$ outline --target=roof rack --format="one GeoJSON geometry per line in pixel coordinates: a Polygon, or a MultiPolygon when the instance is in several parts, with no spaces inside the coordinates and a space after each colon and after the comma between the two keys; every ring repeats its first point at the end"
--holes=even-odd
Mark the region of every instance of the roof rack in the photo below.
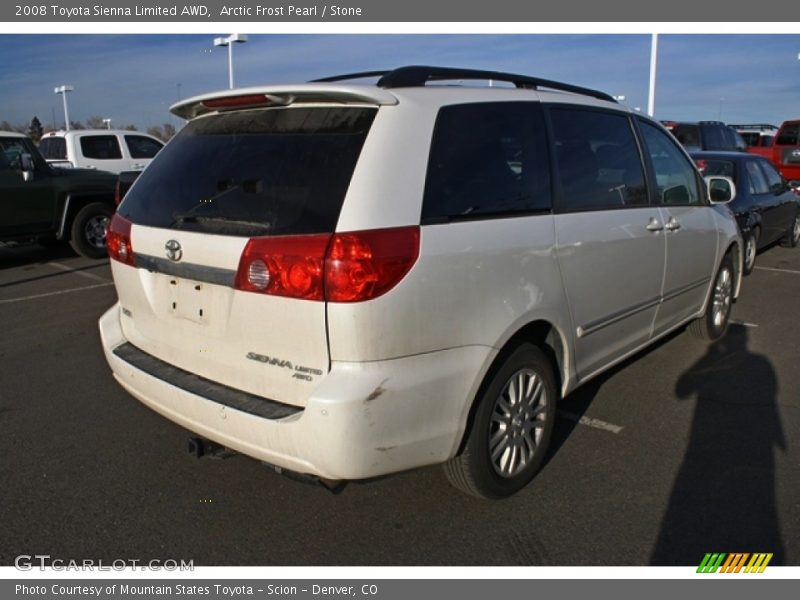
{"type": "Polygon", "coordinates": [[[362,72],[328,77],[312,80],[312,82],[331,82],[378,77],[377,86],[382,88],[421,87],[432,81],[459,80],[488,80],[512,83],[515,87],[525,89],[538,89],[543,88],[573,93],[593,97],[612,102],[617,102],[614,98],[606,93],[591,89],[550,80],[503,72],[467,69],[424,66],[407,66],[391,70],[362,72]]]}

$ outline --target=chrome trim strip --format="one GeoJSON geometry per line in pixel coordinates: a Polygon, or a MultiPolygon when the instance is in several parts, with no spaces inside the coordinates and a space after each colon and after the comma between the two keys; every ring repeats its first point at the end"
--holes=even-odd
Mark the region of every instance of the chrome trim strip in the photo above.
{"type": "Polygon", "coordinates": [[[703,279],[674,290],[663,296],[662,301],[670,300],[676,297],[699,287],[703,286],[707,286],[711,279],[712,278],[708,277],[703,279]]]}
{"type": "Polygon", "coordinates": [[[652,299],[615,313],[609,316],[586,324],[578,327],[576,331],[577,337],[581,338],[626,318],[675,298],[683,294],[702,286],[708,285],[712,278],[705,278],[676,289],[665,295],[652,299]]]}
{"type": "Polygon", "coordinates": [[[183,278],[198,281],[230,287],[234,286],[236,271],[232,270],[187,263],[173,262],[167,259],[142,254],[134,253],[135,264],[137,268],[143,268],[149,271],[183,278]]]}
{"type": "Polygon", "coordinates": [[[580,338],[595,332],[612,324],[638,313],[658,305],[662,300],[660,296],[615,313],[607,317],[588,323],[577,328],[577,336],[580,338]]]}
{"type": "Polygon", "coordinates": [[[63,240],[65,232],[67,216],[71,199],[71,194],[67,194],[64,206],[62,213],[60,226],[56,236],[58,240],[63,240]]]}

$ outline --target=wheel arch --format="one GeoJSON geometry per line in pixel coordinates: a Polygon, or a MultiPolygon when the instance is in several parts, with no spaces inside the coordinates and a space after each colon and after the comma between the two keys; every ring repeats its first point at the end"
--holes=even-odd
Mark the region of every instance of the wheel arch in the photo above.
{"type": "Polygon", "coordinates": [[[522,344],[529,343],[538,346],[551,362],[556,382],[556,389],[560,391],[559,398],[565,394],[570,380],[568,346],[563,332],[550,321],[543,319],[537,319],[527,323],[518,329],[507,339],[493,359],[485,373],[473,397],[471,398],[465,426],[459,440],[455,454],[460,454],[463,450],[471,432],[474,423],[476,411],[481,397],[492,376],[514,350],[522,344]]]}
{"type": "Polygon", "coordinates": [[[71,229],[72,221],[82,208],[93,202],[102,202],[108,204],[113,211],[116,207],[113,193],[98,192],[94,193],[88,193],[83,192],[79,193],[66,193],[61,211],[61,216],[59,224],[59,228],[56,234],[57,239],[68,241],[71,236],[71,229]]]}

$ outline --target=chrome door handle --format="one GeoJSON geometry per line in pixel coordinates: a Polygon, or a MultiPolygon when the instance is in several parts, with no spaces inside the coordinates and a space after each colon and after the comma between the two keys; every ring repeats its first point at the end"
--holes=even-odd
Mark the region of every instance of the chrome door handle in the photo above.
{"type": "Polygon", "coordinates": [[[671,217],[667,222],[665,226],[665,228],[669,231],[674,231],[679,230],[681,226],[679,221],[674,217],[671,217]]]}
{"type": "Polygon", "coordinates": [[[647,231],[655,232],[662,231],[664,227],[659,220],[652,216],[646,226],[647,231]]]}

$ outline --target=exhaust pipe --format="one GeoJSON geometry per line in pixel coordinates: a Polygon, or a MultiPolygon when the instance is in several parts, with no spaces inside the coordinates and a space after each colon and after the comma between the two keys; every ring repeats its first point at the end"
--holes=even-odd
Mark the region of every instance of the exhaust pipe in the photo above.
{"type": "Polygon", "coordinates": [[[188,452],[197,458],[225,459],[234,456],[236,452],[212,441],[197,437],[189,438],[188,445],[188,452]]]}
{"type": "Polygon", "coordinates": [[[263,465],[273,470],[277,473],[291,480],[310,485],[323,487],[333,494],[337,495],[342,492],[349,481],[343,480],[331,480],[312,475],[301,473],[283,468],[264,461],[261,461],[263,465]]]}

